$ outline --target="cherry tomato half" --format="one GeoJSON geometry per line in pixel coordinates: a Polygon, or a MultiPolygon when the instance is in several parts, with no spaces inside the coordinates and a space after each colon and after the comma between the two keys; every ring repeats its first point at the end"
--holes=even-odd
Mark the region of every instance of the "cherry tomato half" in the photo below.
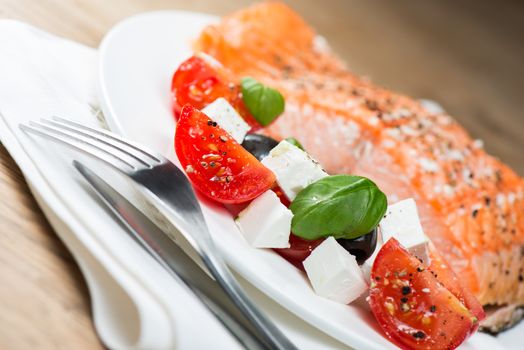
{"type": "Polygon", "coordinates": [[[421,262],[400,245],[396,239],[390,239],[380,250],[374,263],[371,274],[372,283],[370,289],[369,304],[374,315],[386,335],[398,346],[403,349],[454,349],[464,341],[471,334],[478,319],[445,287],[436,279],[433,273],[423,267],[421,262]]]}
{"type": "Polygon", "coordinates": [[[233,78],[233,73],[228,70],[215,61],[202,55],[194,55],[182,63],[173,75],[171,88],[173,101],[173,107],[175,115],[177,119],[183,106],[188,103],[200,110],[217,99],[221,97],[225,99],[232,105],[248,124],[252,127],[251,131],[256,131],[262,127],[249,112],[243,102],[239,82],[233,78]]]}
{"type": "Polygon", "coordinates": [[[314,240],[307,240],[299,237],[293,234],[290,234],[290,240],[289,238],[290,248],[275,248],[274,251],[276,252],[296,267],[304,271],[304,268],[302,263],[311,253],[325,238],[314,240]]]}
{"type": "Polygon", "coordinates": [[[429,269],[438,280],[456,297],[466,306],[479,321],[473,325],[472,333],[478,329],[480,323],[486,316],[482,306],[473,294],[464,285],[444,259],[433,246],[431,247],[430,252],[431,263],[429,269]]]}
{"type": "Polygon", "coordinates": [[[224,130],[203,113],[189,104],[188,104],[183,107],[177,124],[175,136],[175,151],[189,178],[195,187],[207,196],[221,203],[240,203],[247,202],[273,187],[275,180],[274,174],[240,145],[224,130]]]}

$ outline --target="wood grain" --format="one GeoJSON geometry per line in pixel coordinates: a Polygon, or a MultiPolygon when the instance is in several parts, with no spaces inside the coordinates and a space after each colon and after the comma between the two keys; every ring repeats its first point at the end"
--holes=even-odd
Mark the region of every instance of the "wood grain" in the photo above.
{"type": "MultiPolygon", "coordinates": [[[[476,1],[369,1],[347,0],[303,1],[287,1],[325,36],[355,72],[372,77],[374,81],[413,96],[437,100],[476,137],[483,139],[487,149],[524,175],[524,115],[522,111],[524,84],[524,46],[521,41],[524,30],[524,3],[517,1],[482,2],[476,1]]],[[[0,278],[0,349],[94,349],[103,347],[97,338],[90,318],[88,293],[82,277],[71,256],[55,235],[32,198],[20,172],[4,148],[0,147],[0,278]]],[[[134,0],[92,1],[70,0],[0,0],[0,18],[13,18],[25,21],[56,34],[96,47],[107,30],[119,20],[139,12],[164,9],[183,9],[223,15],[252,2],[241,0],[228,1],[198,0],[194,1],[134,0]]]]}

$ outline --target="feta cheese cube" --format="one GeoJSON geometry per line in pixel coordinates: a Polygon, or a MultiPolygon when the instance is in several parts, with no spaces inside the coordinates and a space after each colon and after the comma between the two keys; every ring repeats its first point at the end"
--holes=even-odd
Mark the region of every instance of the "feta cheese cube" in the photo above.
{"type": "Polygon", "coordinates": [[[240,230],[250,245],[257,248],[290,248],[289,238],[291,227],[292,213],[286,206],[281,203],[279,198],[271,189],[254,199],[243,211],[242,209],[235,221],[240,230]]]}
{"type": "Polygon", "coordinates": [[[343,304],[348,304],[356,299],[367,290],[368,286],[364,278],[355,258],[347,251],[332,237],[329,237],[313,250],[303,263],[304,267],[315,292],[321,296],[343,304]]]}
{"type": "Polygon", "coordinates": [[[271,150],[268,156],[261,160],[263,164],[275,173],[277,182],[288,198],[291,202],[301,190],[310,184],[328,175],[320,166],[317,161],[310,157],[306,152],[284,140],[271,150]]]}
{"type": "Polygon", "coordinates": [[[243,142],[245,136],[250,129],[250,127],[230,104],[223,98],[219,98],[201,110],[209,117],[209,118],[216,122],[219,126],[225,130],[240,144],[243,142]]]}
{"type": "Polygon", "coordinates": [[[396,203],[387,208],[385,216],[379,224],[382,235],[383,242],[386,242],[393,237],[398,240],[400,244],[410,251],[414,255],[420,259],[426,264],[430,264],[430,259],[428,253],[428,245],[429,239],[425,234],[421,225],[417,210],[416,202],[413,198],[409,198],[396,203]]]}

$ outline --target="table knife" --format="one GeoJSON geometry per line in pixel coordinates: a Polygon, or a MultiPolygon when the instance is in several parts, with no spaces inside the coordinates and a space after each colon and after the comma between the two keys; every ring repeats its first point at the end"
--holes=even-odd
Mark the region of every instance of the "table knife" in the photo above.
{"type": "Polygon", "coordinates": [[[156,260],[173,278],[187,286],[236,339],[247,349],[259,350],[268,348],[236,309],[216,282],[210,277],[165,233],[149,218],[99,176],[82,163],[76,161],[72,163],[101,201],[110,212],[123,226],[128,234],[156,260]]]}

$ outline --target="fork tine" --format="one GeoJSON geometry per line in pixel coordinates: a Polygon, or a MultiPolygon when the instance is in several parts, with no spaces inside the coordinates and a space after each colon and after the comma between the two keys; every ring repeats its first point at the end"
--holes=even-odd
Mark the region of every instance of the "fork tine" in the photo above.
{"type": "Polygon", "coordinates": [[[109,131],[98,129],[93,128],[74,121],[70,120],[57,116],[52,116],[53,121],[66,125],[70,127],[75,127],[76,130],[80,129],[84,132],[92,134],[93,138],[96,135],[104,139],[106,142],[116,146],[117,144],[121,146],[126,147],[126,152],[132,150],[148,157],[152,160],[156,162],[161,163],[165,161],[164,157],[156,152],[148,150],[143,146],[133,142],[125,139],[109,131]]]}
{"type": "Polygon", "coordinates": [[[21,124],[19,126],[23,131],[35,134],[66,145],[98,159],[122,172],[126,173],[130,170],[136,170],[135,165],[104,149],[93,143],[75,138],[75,137],[36,122],[31,122],[31,125],[21,124]],[[115,160],[121,163],[121,165],[115,164],[115,160]],[[123,167],[124,164],[128,169],[123,167]]]}
{"type": "Polygon", "coordinates": [[[127,156],[132,158],[136,161],[149,168],[153,167],[152,166],[149,161],[145,160],[143,154],[139,154],[135,151],[126,147],[122,147],[120,143],[115,142],[109,138],[104,137],[99,135],[95,132],[71,125],[57,121],[46,119],[42,119],[40,122],[41,126],[45,125],[46,128],[51,127],[55,130],[68,134],[70,136],[79,138],[92,140],[92,144],[98,143],[103,144],[110,148],[123,153],[127,156]]]}

